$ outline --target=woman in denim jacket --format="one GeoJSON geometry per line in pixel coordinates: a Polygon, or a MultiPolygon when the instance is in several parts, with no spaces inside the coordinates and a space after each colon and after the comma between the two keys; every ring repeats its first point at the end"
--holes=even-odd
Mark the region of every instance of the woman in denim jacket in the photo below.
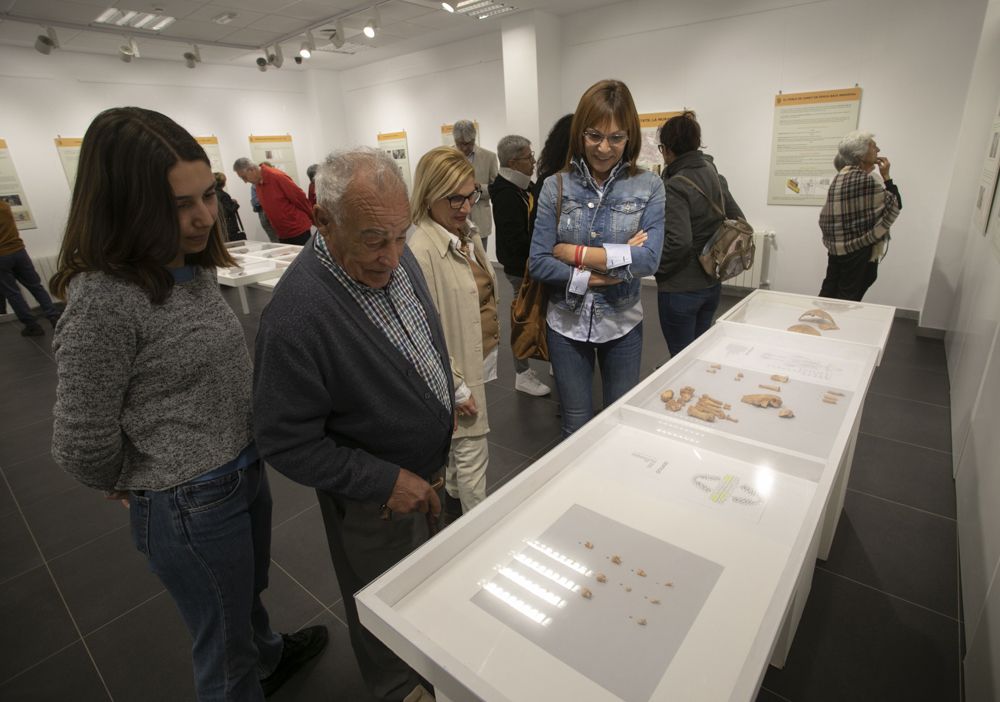
{"type": "Polygon", "coordinates": [[[551,292],[547,315],[549,353],[562,405],[562,432],[567,437],[594,416],[592,388],[595,360],[600,363],[604,406],[610,405],[639,382],[643,312],[640,297],[641,278],[656,272],[663,241],[664,189],[659,177],[636,166],[642,140],[638,115],[628,87],[620,81],[604,80],[590,87],[581,97],[571,125],[570,146],[565,169],[546,180],[541,191],[528,264],[532,276],[550,286],[551,292]]]}

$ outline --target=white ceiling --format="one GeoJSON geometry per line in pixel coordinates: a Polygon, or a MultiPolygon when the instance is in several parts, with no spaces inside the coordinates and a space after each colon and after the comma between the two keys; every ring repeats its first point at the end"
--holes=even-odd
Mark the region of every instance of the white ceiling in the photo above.
{"type": "MultiPolygon", "coordinates": [[[[0,45],[32,47],[43,26],[54,25],[62,50],[115,55],[127,36],[134,37],[139,45],[142,59],[175,60],[183,68],[181,56],[194,43],[199,45],[203,62],[251,66],[262,53],[261,48],[280,41],[285,58],[283,70],[302,70],[306,68],[344,69],[498,30],[501,17],[480,20],[458,13],[446,13],[435,0],[376,0],[381,28],[372,40],[361,34],[373,3],[356,0],[0,0],[0,45]],[[161,32],[111,30],[93,21],[108,6],[174,16],[177,21],[161,32]],[[313,31],[318,51],[299,67],[293,61],[308,29],[313,31]],[[342,19],[346,42],[339,51],[328,41],[328,30],[334,29],[336,19],[342,19]],[[230,11],[237,15],[225,26],[212,22],[212,18],[230,11]]],[[[540,10],[559,16],[621,0],[499,0],[520,10],[540,10]]]]}

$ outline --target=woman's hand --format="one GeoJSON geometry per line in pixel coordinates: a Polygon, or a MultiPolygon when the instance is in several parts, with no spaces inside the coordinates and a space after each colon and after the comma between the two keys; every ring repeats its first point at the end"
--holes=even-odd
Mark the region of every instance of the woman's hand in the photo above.
{"type": "Polygon", "coordinates": [[[879,169],[880,173],[882,177],[883,181],[891,179],[889,174],[891,165],[887,157],[876,157],[876,164],[879,169]]]}
{"type": "Polygon", "coordinates": [[[591,272],[587,287],[603,287],[617,285],[623,282],[623,280],[619,278],[615,278],[598,272],[591,272]]]}
{"type": "Polygon", "coordinates": [[[126,509],[130,508],[129,497],[129,491],[109,491],[105,493],[105,499],[110,500],[118,500],[126,509]]]}
{"type": "Polygon", "coordinates": [[[558,260],[569,265],[575,265],[575,254],[577,246],[574,244],[560,243],[553,246],[553,256],[558,260]]]}
{"type": "Polygon", "coordinates": [[[474,417],[478,414],[478,410],[474,396],[470,396],[467,401],[456,405],[456,411],[459,416],[470,416],[474,417]]]}
{"type": "Polygon", "coordinates": [[[628,240],[627,244],[630,246],[636,246],[634,247],[642,246],[648,238],[648,236],[645,230],[639,230],[633,237],[628,240]]]}

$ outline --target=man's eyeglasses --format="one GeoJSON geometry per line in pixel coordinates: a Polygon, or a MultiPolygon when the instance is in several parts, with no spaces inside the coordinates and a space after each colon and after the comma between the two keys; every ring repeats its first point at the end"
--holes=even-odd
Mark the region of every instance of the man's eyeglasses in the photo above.
{"type": "Polygon", "coordinates": [[[603,141],[607,140],[609,146],[616,147],[620,146],[626,143],[628,139],[628,135],[622,132],[606,135],[596,130],[590,129],[586,129],[583,133],[585,139],[588,144],[592,146],[599,146],[603,141]]]}
{"type": "Polygon", "coordinates": [[[447,200],[451,209],[460,210],[463,206],[466,200],[468,200],[470,207],[475,205],[481,198],[481,192],[478,187],[467,196],[457,195],[459,194],[444,197],[443,199],[447,200]]]}

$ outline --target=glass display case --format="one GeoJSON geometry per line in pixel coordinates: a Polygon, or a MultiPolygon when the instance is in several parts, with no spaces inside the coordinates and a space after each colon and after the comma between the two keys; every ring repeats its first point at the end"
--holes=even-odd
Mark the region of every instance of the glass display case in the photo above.
{"type": "Polygon", "coordinates": [[[245,240],[247,241],[227,242],[226,247],[236,262],[236,266],[216,269],[219,284],[237,288],[243,313],[249,315],[249,307],[245,290],[245,286],[254,285],[272,288],[301,249],[301,246],[245,240]]]}

